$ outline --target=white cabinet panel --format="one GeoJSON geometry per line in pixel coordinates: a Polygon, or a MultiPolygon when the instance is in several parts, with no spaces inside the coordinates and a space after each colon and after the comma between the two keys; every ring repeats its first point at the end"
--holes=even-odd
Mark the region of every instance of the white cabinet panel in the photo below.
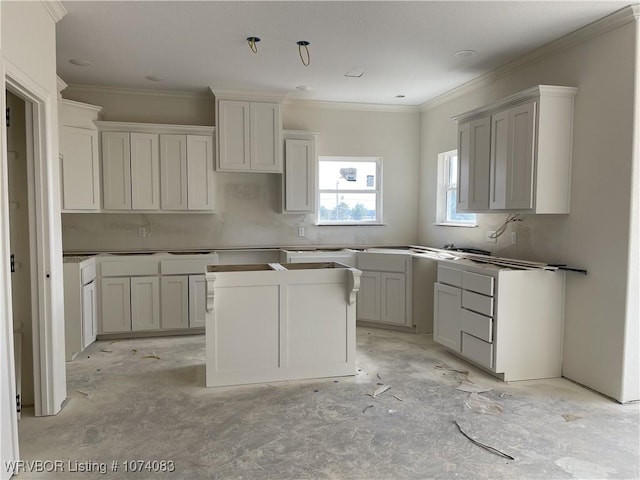
{"type": "Polygon", "coordinates": [[[189,276],[163,276],[161,279],[161,328],[166,329],[183,329],[189,327],[189,276]]]}
{"type": "Polygon", "coordinates": [[[160,300],[159,277],[132,277],[130,290],[131,292],[131,331],[150,330],[155,330],[160,328],[160,300]]]}
{"type": "Polygon", "coordinates": [[[189,275],[189,327],[204,327],[206,323],[206,284],[205,275],[189,275]]]}
{"type": "Polygon", "coordinates": [[[310,213],[315,211],[315,172],[316,168],[315,149],[315,141],[312,139],[295,139],[287,138],[285,141],[285,169],[283,181],[284,183],[283,213],[310,213]]]}
{"type": "Polygon", "coordinates": [[[489,297],[465,290],[463,290],[462,299],[462,307],[476,312],[488,316],[493,316],[493,297],[489,297]]]}
{"type": "Polygon", "coordinates": [[[219,149],[218,166],[219,170],[240,171],[251,169],[250,142],[250,102],[221,100],[218,103],[218,135],[219,149]]]}
{"type": "Polygon", "coordinates": [[[63,210],[98,210],[100,206],[100,191],[98,141],[97,130],[87,129],[69,126],[62,126],[61,139],[61,149],[62,155],[61,166],[63,210]]]}
{"type": "Polygon", "coordinates": [[[185,135],[167,135],[160,135],[161,182],[161,207],[165,210],[187,210],[188,204],[188,196],[187,189],[188,185],[187,172],[187,143],[185,135]]]}
{"type": "Polygon", "coordinates": [[[360,289],[357,295],[357,317],[360,320],[375,321],[380,321],[380,315],[381,301],[380,297],[381,293],[380,273],[376,272],[362,271],[360,282],[360,289]]]}
{"type": "Polygon", "coordinates": [[[488,208],[489,204],[490,145],[491,137],[491,120],[488,116],[464,124],[459,127],[459,151],[458,190],[457,211],[471,210],[483,210],[488,208]]]}
{"type": "Polygon", "coordinates": [[[130,281],[129,277],[110,277],[102,279],[101,298],[102,307],[101,324],[101,333],[114,333],[131,331],[131,296],[130,281]]]}
{"type": "Polygon", "coordinates": [[[102,164],[103,186],[103,203],[104,209],[111,210],[130,210],[132,205],[131,200],[131,168],[130,145],[129,133],[125,132],[102,132],[102,164]]]}
{"type": "Polygon", "coordinates": [[[461,308],[461,297],[462,291],[458,288],[436,283],[434,286],[434,332],[433,337],[435,341],[459,353],[461,346],[460,314],[461,308]]]}
{"type": "Polygon", "coordinates": [[[437,273],[438,282],[454,286],[460,287],[462,284],[462,273],[460,270],[448,268],[438,264],[437,273]]]}
{"type": "Polygon", "coordinates": [[[282,166],[280,140],[280,108],[279,104],[258,102],[250,102],[250,108],[251,130],[251,170],[263,172],[282,172],[282,166]]]}
{"type": "Polygon", "coordinates": [[[213,138],[210,136],[187,135],[187,206],[188,210],[214,210],[215,206],[215,185],[213,151],[213,138]]]}
{"type": "Polygon", "coordinates": [[[158,138],[158,134],[130,133],[131,161],[131,171],[132,209],[137,210],[156,210],[160,209],[160,171],[158,138]]]}
{"type": "Polygon", "coordinates": [[[391,323],[402,325],[406,324],[406,283],[405,274],[389,273],[381,273],[381,310],[380,321],[391,323]]]}
{"type": "Polygon", "coordinates": [[[484,341],[466,333],[467,332],[462,332],[462,344],[461,353],[480,365],[489,369],[493,369],[493,357],[494,359],[493,350],[493,344],[484,341]]]}
{"type": "Polygon", "coordinates": [[[493,342],[493,321],[491,317],[482,315],[463,308],[461,311],[461,330],[470,334],[487,342],[493,342]]]}
{"type": "Polygon", "coordinates": [[[458,270],[451,270],[462,274],[462,288],[474,292],[489,296],[494,296],[494,277],[488,275],[484,275],[466,271],[462,272],[458,270]]]}
{"type": "Polygon", "coordinates": [[[82,333],[83,337],[83,349],[90,345],[96,340],[97,328],[97,305],[96,284],[94,280],[90,283],[82,286],[82,321],[83,329],[82,333]]]}

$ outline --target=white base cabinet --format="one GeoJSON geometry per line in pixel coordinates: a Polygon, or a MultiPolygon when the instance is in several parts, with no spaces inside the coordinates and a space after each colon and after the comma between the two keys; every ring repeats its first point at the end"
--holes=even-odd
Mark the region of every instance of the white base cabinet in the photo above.
{"type": "Polygon", "coordinates": [[[67,361],[72,360],[82,351],[96,340],[98,323],[96,277],[96,267],[94,258],[81,261],[73,261],[79,259],[71,259],[63,264],[65,325],[65,348],[67,361]]]}
{"type": "Polygon", "coordinates": [[[157,330],[160,328],[160,302],[159,281],[159,277],[132,277],[131,280],[131,331],[157,330]]]}
{"type": "Polygon", "coordinates": [[[564,273],[539,270],[515,270],[490,266],[480,267],[464,260],[452,261],[440,260],[438,264],[437,281],[434,286],[434,341],[506,381],[524,380],[557,377],[561,376],[563,318],[564,306],[564,273]]]}
{"type": "Polygon", "coordinates": [[[361,280],[361,285],[358,297],[357,320],[410,327],[413,323],[412,312],[412,291],[411,287],[412,275],[412,259],[410,255],[401,253],[381,253],[357,252],[357,267],[362,271],[361,280]]]}
{"type": "Polygon", "coordinates": [[[101,325],[101,333],[114,333],[127,332],[131,331],[131,286],[129,277],[111,277],[101,279],[101,302],[102,306],[101,325]]]}

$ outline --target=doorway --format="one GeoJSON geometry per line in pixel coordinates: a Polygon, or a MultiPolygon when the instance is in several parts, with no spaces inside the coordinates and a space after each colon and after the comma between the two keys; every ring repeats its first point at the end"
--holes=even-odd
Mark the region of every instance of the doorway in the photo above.
{"type": "Polygon", "coordinates": [[[22,406],[34,406],[33,339],[33,328],[31,284],[32,280],[31,263],[31,255],[30,212],[32,208],[32,202],[30,202],[29,179],[33,175],[28,163],[27,148],[27,137],[26,104],[24,100],[10,91],[6,91],[6,123],[7,157],[10,240],[10,259],[14,346],[16,405],[19,420],[22,406]]]}

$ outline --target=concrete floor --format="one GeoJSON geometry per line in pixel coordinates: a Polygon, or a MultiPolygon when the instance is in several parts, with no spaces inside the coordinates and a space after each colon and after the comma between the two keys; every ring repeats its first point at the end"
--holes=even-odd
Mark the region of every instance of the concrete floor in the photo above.
{"type": "Polygon", "coordinates": [[[204,336],[171,337],[97,342],[68,366],[68,405],[55,417],[37,418],[27,409],[20,423],[20,447],[23,460],[61,460],[65,472],[23,473],[17,478],[106,478],[101,472],[77,473],[69,470],[94,469],[86,462],[106,462],[109,478],[367,479],[484,478],[498,479],[639,478],[639,436],[640,404],[621,405],[564,379],[501,383],[433,344],[431,337],[358,327],[358,375],[351,377],[208,389],[204,387],[204,336]],[[455,370],[469,370],[468,380],[493,389],[480,395],[493,402],[479,405],[493,412],[497,401],[504,411],[497,414],[479,413],[471,394],[455,389],[468,376],[443,367],[442,361],[455,370]],[[172,473],[125,472],[124,460],[172,461],[175,469],[172,473]],[[461,434],[453,420],[470,436],[513,457],[514,461],[475,445],[461,434]],[[375,398],[370,397],[381,382],[392,387],[375,398]],[[113,460],[118,464],[117,472],[112,471],[113,460]]]}

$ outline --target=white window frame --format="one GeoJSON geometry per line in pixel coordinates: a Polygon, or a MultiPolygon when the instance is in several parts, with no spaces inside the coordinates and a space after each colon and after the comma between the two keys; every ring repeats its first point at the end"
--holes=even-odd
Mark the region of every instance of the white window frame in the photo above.
{"type": "Polygon", "coordinates": [[[316,225],[321,226],[343,226],[366,225],[383,225],[382,206],[382,157],[338,156],[318,156],[316,188],[316,225]],[[375,193],[376,197],[376,220],[337,221],[333,220],[329,221],[322,221],[320,218],[320,207],[321,209],[320,197],[322,193],[340,194],[341,193],[375,193]],[[321,162],[332,162],[359,162],[376,163],[376,175],[375,190],[352,189],[320,189],[320,176],[319,174],[321,162]]]}
{"type": "Polygon", "coordinates": [[[444,226],[465,227],[477,227],[477,218],[475,214],[470,214],[474,216],[472,220],[461,220],[452,218],[448,218],[449,207],[448,203],[449,197],[448,193],[451,191],[457,191],[457,178],[456,184],[452,184],[450,176],[451,166],[452,161],[458,161],[457,150],[452,150],[438,154],[437,167],[437,187],[436,210],[436,225],[444,226]]]}

